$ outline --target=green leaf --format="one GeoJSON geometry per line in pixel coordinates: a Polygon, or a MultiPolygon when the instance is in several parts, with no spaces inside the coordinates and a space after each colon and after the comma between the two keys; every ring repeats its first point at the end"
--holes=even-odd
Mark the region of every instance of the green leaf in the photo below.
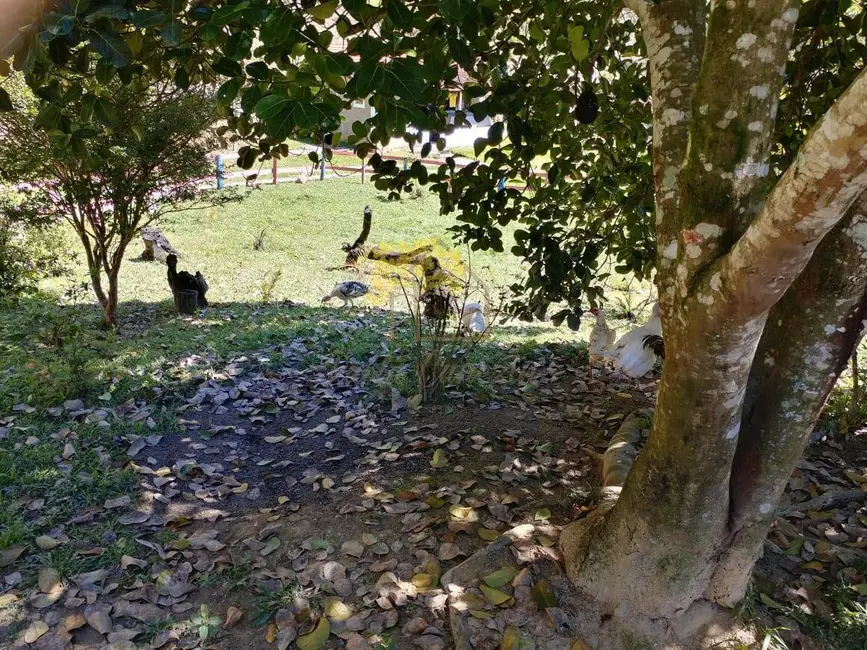
{"type": "Polygon", "coordinates": [[[190,80],[188,72],[185,67],[178,67],[175,73],[174,77],[175,85],[180,89],[184,90],[188,88],[190,84],[190,80]]]}
{"type": "Polygon", "coordinates": [[[266,63],[262,61],[256,61],[246,65],[246,71],[248,75],[258,80],[266,80],[270,75],[270,69],[266,63]]]}
{"type": "Polygon", "coordinates": [[[549,607],[557,607],[557,602],[556,597],[549,583],[543,579],[538,579],[531,588],[532,595],[539,609],[543,610],[549,607]]]}
{"type": "Polygon", "coordinates": [[[281,44],[287,40],[291,33],[292,28],[296,23],[298,17],[294,10],[286,7],[281,7],[270,14],[263,24],[260,31],[260,38],[265,46],[272,47],[281,44]]]}
{"type": "Polygon", "coordinates": [[[173,20],[162,28],[160,34],[161,38],[165,44],[173,47],[180,45],[182,38],[182,28],[181,23],[175,20],[173,20]]]}
{"type": "Polygon", "coordinates": [[[217,93],[217,100],[221,105],[228,106],[234,101],[237,96],[239,90],[240,84],[237,79],[231,79],[220,86],[217,93]]]}
{"type": "Polygon", "coordinates": [[[763,592],[759,593],[759,597],[762,603],[771,608],[776,610],[785,611],[785,607],[779,603],[763,592]]]}
{"type": "Polygon", "coordinates": [[[74,27],[75,21],[73,16],[67,15],[60,16],[57,14],[52,14],[48,20],[45,29],[51,34],[58,36],[69,35],[74,27]]]}
{"type": "Polygon", "coordinates": [[[37,116],[35,122],[36,125],[44,126],[49,129],[54,129],[59,125],[61,116],[60,110],[56,107],[50,104],[42,107],[37,116]]]}
{"type": "Polygon", "coordinates": [[[129,47],[122,37],[113,29],[105,28],[92,31],[90,41],[93,48],[105,59],[110,62],[115,66],[119,68],[129,65],[132,55],[129,47]]]}
{"type": "Polygon", "coordinates": [[[97,119],[104,124],[109,126],[113,124],[117,121],[117,114],[113,104],[102,98],[96,98],[94,105],[94,114],[97,119]]]}
{"type": "Polygon", "coordinates": [[[298,650],[320,650],[325,644],[330,634],[330,624],[326,616],[321,616],[317,624],[313,631],[308,634],[297,637],[296,643],[298,650]]]}
{"type": "Polygon", "coordinates": [[[14,110],[10,95],[4,88],[0,88],[0,112],[10,112],[14,110]]]}
{"type": "Polygon", "coordinates": [[[229,77],[239,77],[243,76],[243,71],[239,63],[224,56],[212,64],[213,70],[219,74],[229,77]]]}
{"type": "Polygon", "coordinates": [[[515,569],[508,567],[504,567],[488,575],[483,577],[484,583],[490,587],[496,589],[503,587],[513,579],[517,573],[515,569]]]}
{"type": "Polygon", "coordinates": [[[440,11],[444,17],[451,20],[460,21],[464,20],[474,9],[475,3],[470,0],[438,0],[438,6],[440,11]]]}
{"type": "Polygon", "coordinates": [[[361,66],[355,74],[349,85],[353,97],[364,98],[368,96],[380,88],[385,77],[384,70],[378,61],[368,61],[361,66]]]}
{"type": "Polygon", "coordinates": [[[314,129],[320,125],[320,121],[324,114],[318,106],[309,102],[295,101],[290,104],[289,111],[297,126],[302,129],[314,129]]]}
{"type": "Polygon", "coordinates": [[[228,4],[216,10],[211,19],[212,23],[216,25],[226,25],[236,20],[250,5],[249,0],[242,0],[244,1],[232,4],[228,4]]]}
{"type": "Polygon", "coordinates": [[[162,25],[168,18],[164,13],[152,10],[139,10],[134,13],[131,18],[133,25],[139,28],[145,28],[162,25]]]}
{"type": "Polygon", "coordinates": [[[488,601],[495,606],[500,606],[507,605],[512,598],[510,595],[499,590],[490,587],[485,584],[481,584],[480,589],[488,601]]]}
{"type": "Polygon", "coordinates": [[[584,38],[584,27],[580,25],[568,27],[568,37],[571,47],[571,52],[574,58],[578,61],[582,61],[588,56],[590,44],[588,40],[584,38]]]}
{"type": "Polygon", "coordinates": [[[327,1],[306,10],[306,12],[315,19],[319,21],[324,21],[332,16],[338,5],[338,0],[327,0],[327,1]]]}
{"type": "Polygon", "coordinates": [[[389,17],[396,27],[401,28],[411,27],[413,20],[413,15],[411,10],[404,4],[403,0],[386,0],[385,5],[389,17]]]}
{"type": "Polygon", "coordinates": [[[84,18],[85,22],[91,24],[102,18],[108,18],[116,20],[124,20],[130,17],[129,11],[123,6],[116,4],[106,4],[95,9],[84,18]]]}
{"type": "Polygon", "coordinates": [[[423,92],[425,83],[423,67],[415,60],[401,59],[391,63],[385,68],[388,90],[396,96],[414,102],[423,92]]]}
{"type": "Polygon", "coordinates": [[[262,120],[268,120],[273,119],[279,115],[282,110],[286,107],[290,100],[285,97],[277,95],[270,95],[263,98],[255,105],[254,110],[255,114],[262,120]]]}

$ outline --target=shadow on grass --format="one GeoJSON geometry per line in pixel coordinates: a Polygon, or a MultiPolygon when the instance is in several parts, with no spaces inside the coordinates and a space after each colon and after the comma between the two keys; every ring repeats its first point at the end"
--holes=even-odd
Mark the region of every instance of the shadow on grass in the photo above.
{"type": "MultiPolygon", "coordinates": [[[[292,303],[216,303],[196,318],[177,316],[170,301],[151,303],[137,301],[123,302],[119,307],[120,328],[115,332],[101,329],[99,309],[92,304],[57,305],[49,297],[37,296],[3,308],[0,324],[0,415],[7,413],[18,403],[41,409],[59,405],[65,400],[104,397],[106,402],[118,403],[133,397],[169,397],[167,390],[175,391],[179,399],[188,395],[216,365],[252,352],[263,366],[280,362],[280,349],[302,338],[309,343],[311,363],[326,357],[363,359],[388,396],[383,378],[393,378],[402,394],[412,393],[414,381],[409,323],[406,313],[379,309],[337,309],[305,306],[292,303]]],[[[465,358],[468,365],[484,363],[493,379],[492,367],[509,366],[517,356],[526,356],[541,348],[575,356],[584,347],[575,337],[575,344],[542,344],[532,338],[551,331],[515,321],[492,328],[493,335],[477,343],[465,358]]]]}

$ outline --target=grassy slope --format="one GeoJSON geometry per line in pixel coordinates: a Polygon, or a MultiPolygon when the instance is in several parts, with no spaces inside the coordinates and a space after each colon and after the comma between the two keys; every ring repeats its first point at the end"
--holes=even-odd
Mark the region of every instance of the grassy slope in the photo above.
{"type": "MultiPolygon", "coordinates": [[[[261,298],[260,286],[265,276],[280,268],[283,272],[271,299],[313,303],[330,290],[334,283],[349,277],[344,273],[325,270],[342,262],[341,243],[353,241],[359,234],[364,206],[369,204],[375,213],[370,242],[409,242],[434,236],[450,241],[447,230],[454,222],[454,216],[441,216],[435,196],[391,202],[381,200],[382,194],[371,185],[354,178],[264,187],[251,193],[245,202],[220,209],[182,214],[163,222],[161,226],[171,242],[182,254],[180,268],[203,271],[210,284],[210,298],[217,302],[255,302],[261,298]],[[253,238],[263,229],[266,233],[265,251],[254,251],[253,238]]],[[[139,300],[145,302],[167,301],[170,296],[163,265],[134,261],[141,249],[140,242],[135,242],[121,272],[121,301],[139,300]]],[[[487,281],[506,286],[521,272],[519,260],[510,255],[474,253],[473,266],[489,268],[487,281]]],[[[79,277],[85,278],[84,268],[80,268],[79,277]]]]}

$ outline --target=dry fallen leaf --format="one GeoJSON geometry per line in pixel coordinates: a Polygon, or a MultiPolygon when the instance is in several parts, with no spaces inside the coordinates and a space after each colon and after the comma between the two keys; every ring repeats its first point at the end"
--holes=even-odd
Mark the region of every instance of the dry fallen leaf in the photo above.
{"type": "Polygon", "coordinates": [[[46,535],[41,535],[43,536],[39,536],[34,540],[37,546],[42,550],[50,550],[54,548],[60,544],[60,541],[56,540],[56,539],[46,535]]]}
{"type": "Polygon", "coordinates": [[[544,578],[536,581],[532,588],[532,594],[535,601],[540,610],[543,610],[549,607],[557,607],[557,600],[549,583],[544,578]]]}
{"type": "Polygon", "coordinates": [[[447,457],[443,449],[437,449],[434,453],[432,459],[430,463],[431,467],[435,469],[440,469],[446,467],[447,463],[447,457]]]}
{"type": "Polygon", "coordinates": [[[0,550],[0,568],[12,565],[26,550],[26,547],[22,545],[16,545],[0,550]]]}
{"type": "Polygon", "coordinates": [[[521,650],[522,646],[522,642],[520,630],[516,627],[512,626],[508,626],[504,631],[499,648],[499,650],[521,650]]]}
{"type": "Polygon", "coordinates": [[[24,634],[24,641],[29,644],[32,644],[45,634],[49,630],[49,626],[42,621],[33,621],[24,634]]]}
{"type": "Polygon", "coordinates": [[[499,590],[490,587],[481,583],[480,588],[486,599],[494,606],[508,606],[513,599],[510,595],[499,590]]]}
{"type": "Polygon", "coordinates": [[[225,619],[223,626],[224,629],[230,629],[236,625],[243,617],[243,612],[238,608],[234,606],[229,606],[226,612],[225,619]]]}
{"type": "Polygon", "coordinates": [[[324,612],[329,619],[340,622],[348,620],[351,617],[352,613],[349,607],[342,601],[336,598],[326,598],[324,605],[324,612]]]}
{"type": "Polygon", "coordinates": [[[327,617],[322,616],[317,623],[315,629],[308,634],[304,635],[298,637],[296,643],[298,650],[320,650],[326,642],[330,634],[330,625],[327,617]]]}
{"type": "Polygon", "coordinates": [[[456,544],[452,543],[443,543],[440,547],[438,553],[438,558],[442,561],[448,561],[464,554],[456,544]]]}
{"type": "Polygon", "coordinates": [[[42,593],[47,594],[51,593],[61,582],[60,574],[55,568],[45,567],[39,571],[37,584],[42,593]]]}
{"type": "Polygon", "coordinates": [[[341,551],[345,554],[352,557],[359,558],[364,554],[364,546],[362,543],[355,540],[351,540],[341,544],[341,551]]]}
{"type": "Polygon", "coordinates": [[[281,545],[281,541],[279,537],[274,536],[266,541],[264,547],[260,551],[261,556],[266,556],[278,549],[281,545]]]}

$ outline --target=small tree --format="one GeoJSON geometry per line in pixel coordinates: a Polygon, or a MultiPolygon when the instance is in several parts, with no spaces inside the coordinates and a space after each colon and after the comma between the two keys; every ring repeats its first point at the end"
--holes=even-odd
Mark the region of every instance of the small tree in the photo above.
{"type": "Polygon", "coordinates": [[[69,222],[82,244],[93,290],[103,310],[103,320],[106,327],[117,326],[118,278],[126,249],[142,228],[170,213],[219,205],[239,198],[236,193],[203,191],[201,182],[211,171],[207,155],[218,143],[209,131],[216,107],[204,89],[181,91],[172,85],[148,85],[141,81],[125,85],[114,79],[104,83],[81,76],[79,90],[66,90],[61,107],[61,80],[54,85],[56,97],[36,101],[22,91],[10,95],[15,110],[0,113],[0,180],[16,187],[22,196],[18,209],[31,218],[51,218],[69,222]],[[63,134],[59,129],[70,120],[66,113],[76,116],[77,123],[73,134],[63,134]]]}

